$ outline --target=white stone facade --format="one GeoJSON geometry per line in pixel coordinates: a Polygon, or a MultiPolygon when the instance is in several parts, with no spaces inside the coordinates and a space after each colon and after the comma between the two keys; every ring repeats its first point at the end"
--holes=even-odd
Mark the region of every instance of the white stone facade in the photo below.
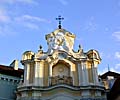
{"type": "Polygon", "coordinates": [[[53,32],[47,35],[46,34],[46,38],[48,46],[48,50],[47,52],[43,52],[43,51],[40,47],[40,50],[36,53],[34,53],[30,51],[28,51],[23,54],[22,61],[21,61],[24,66],[24,82],[23,84],[18,86],[17,96],[17,100],[106,100],[106,96],[104,88],[104,86],[100,84],[98,80],[97,65],[100,63],[101,59],[98,52],[95,50],[91,50],[87,52],[84,52],[82,48],[80,47],[77,53],[73,49],[75,35],[69,32],[64,29],[58,29],[53,32]]]}

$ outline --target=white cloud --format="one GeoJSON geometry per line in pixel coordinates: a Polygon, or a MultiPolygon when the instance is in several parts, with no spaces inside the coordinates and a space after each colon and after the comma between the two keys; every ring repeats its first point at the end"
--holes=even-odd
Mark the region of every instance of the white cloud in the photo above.
{"type": "Polygon", "coordinates": [[[109,69],[111,70],[110,71],[114,72],[118,72],[119,71],[115,69],[117,68],[113,67],[109,69]]]}
{"type": "Polygon", "coordinates": [[[3,4],[3,3],[6,4],[6,3],[9,4],[19,3],[28,4],[39,4],[34,0],[0,0],[0,3],[3,4]]]}
{"type": "Polygon", "coordinates": [[[14,32],[14,30],[11,25],[13,23],[15,23],[11,20],[11,16],[10,16],[8,11],[5,9],[1,7],[0,8],[0,36],[5,36],[17,34],[14,32]]]}
{"type": "Polygon", "coordinates": [[[118,70],[120,69],[120,63],[119,63],[115,65],[115,69],[118,70]]]}
{"type": "Polygon", "coordinates": [[[19,25],[22,26],[26,28],[26,27],[30,29],[38,29],[39,27],[38,23],[36,22],[47,22],[47,20],[41,18],[41,20],[39,17],[27,15],[22,15],[24,16],[18,17],[14,16],[13,12],[7,8],[10,8],[5,6],[12,5],[13,3],[13,5],[17,3],[20,4],[36,4],[37,2],[37,0],[0,0],[0,6],[1,4],[0,9],[0,36],[14,35],[18,32],[15,32],[16,29],[13,29],[17,26],[15,25],[19,25]]]}
{"type": "Polygon", "coordinates": [[[110,68],[110,72],[111,71],[115,72],[120,73],[120,63],[116,64],[115,65],[115,66],[110,68]]]}
{"type": "Polygon", "coordinates": [[[84,40],[80,37],[76,36],[76,41],[78,41],[78,43],[82,43],[80,42],[84,40]]]}
{"type": "Polygon", "coordinates": [[[27,22],[29,23],[24,23],[24,26],[31,29],[39,29],[39,26],[33,23],[31,23],[27,22]]]}
{"type": "Polygon", "coordinates": [[[92,32],[96,31],[97,27],[97,24],[95,22],[95,18],[93,16],[87,21],[86,22],[83,29],[88,31],[92,32]]]}
{"type": "Polygon", "coordinates": [[[99,54],[102,59],[104,55],[104,54],[105,53],[101,52],[99,54]]]}
{"type": "Polygon", "coordinates": [[[120,63],[118,64],[116,64],[115,67],[111,67],[110,70],[110,71],[118,73],[120,73],[120,63]]]}
{"type": "Polygon", "coordinates": [[[115,52],[115,58],[120,60],[120,52],[115,52]]]}
{"type": "Polygon", "coordinates": [[[1,5],[3,3],[9,3],[10,4],[14,2],[14,0],[0,0],[1,5]]]}
{"type": "Polygon", "coordinates": [[[16,32],[13,31],[13,27],[11,26],[15,25],[19,25],[22,26],[26,28],[38,30],[39,28],[40,22],[46,23],[50,23],[50,21],[43,18],[38,17],[29,15],[23,15],[18,17],[14,17],[12,19],[14,20],[11,20],[11,16],[8,16],[7,12],[5,11],[7,10],[0,9],[0,36],[4,36],[12,34],[10,35],[12,35],[16,33],[16,32]]]}
{"type": "Polygon", "coordinates": [[[24,16],[16,17],[15,20],[18,21],[26,21],[35,22],[35,21],[39,22],[43,22],[50,23],[50,21],[43,18],[38,17],[29,15],[22,15],[24,16]]]}
{"type": "Polygon", "coordinates": [[[28,28],[33,29],[39,29],[39,26],[40,22],[46,23],[50,23],[50,21],[44,18],[41,18],[36,16],[26,15],[21,15],[23,16],[16,17],[14,20],[15,22],[28,28]]]}
{"type": "Polygon", "coordinates": [[[13,30],[9,25],[3,25],[5,26],[0,26],[0,36],[3,36],[14,35],[17,33],[14,31],[13,30]]]}
{"type": "Polygon", "coordinates": [[[65,0],[59,0],[59,2],[63,5],[67,5],[69,3],[65,0]]]}
{"type": "Polygon", "coordinates": [[[0,22],[9,22],[10,21],[10,17],[8,16],[6,11],[5,10],[0,8],[0,22]]]}
{"type": "Polygon", "coordinates": [[[36,4],[36,0],[17,0],[18,2],[22,2],[32,4],[34,4],[32,3],[36,4]]]}
{"type": "Polygon", "coordinates": [[[113,33],[112,36],[115,37],[116,40],[119,41],[120,41],[120,31],[117,31],[113,33]]]}
{"type": "MultiPolygon", "coordinates": [[[[120,73],[120,64],[116,64],[116,66],[114,67],[110,67],[109,70],[113,72],[120,73]]],[[[108,72],[108,68],[107,67],[102,70],[99,70],[99,74],[101,75],[107,72],[108,72]]]]}
{"type": "Polygon", "coordinates": [[[108,72],[108,68],[105,67],[104,69],[98,71],[99,74],[101,75],[105,73],[106,72],[108,72]]]}
{"type": "Polygon", "coordinates": [[[32,20],[35,21],[33,20],[37,21],[41,21],[41,19],[39,17],[27,15],[23,15],[22,18],[25,20],[32,20]]]}

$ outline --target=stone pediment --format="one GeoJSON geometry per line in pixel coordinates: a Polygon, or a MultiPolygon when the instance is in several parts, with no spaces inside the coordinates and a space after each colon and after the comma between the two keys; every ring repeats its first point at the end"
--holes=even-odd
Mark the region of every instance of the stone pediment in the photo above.
{"type": "Polygon", "coordinates": [[[50,53],[50,54],[55,50],[60,50],[70,52],[72,51],[74,43],[75,35],[69,32],[64,29],[58,29],[56,30],[51,33],[47,35],[46,34],[46,38],[48,46],[48,53],[50,53]]]}

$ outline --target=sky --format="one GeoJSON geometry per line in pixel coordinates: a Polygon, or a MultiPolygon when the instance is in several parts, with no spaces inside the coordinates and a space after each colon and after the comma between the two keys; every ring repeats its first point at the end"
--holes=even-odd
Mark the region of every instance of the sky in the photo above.
{"type": "MultiPolygon", "coordinates": [[[[8,65],[15,59],[19,60],[20,61],[22,58],[22,54],[26,51],[31,51],[36,52],[39,50],[39,46],[42,45],[44,51],[47,51],[48,47],[47,48],[47,43],[45,39],[45,35],[57,29],[58,23],[59,22],[54,19],[59,15],[60,15],[65,18],[63,22],[62,20],[62,27],[76,35],[75,43],[74,46],[74,50],[78,50],[79,43],[83,48],[85,53],[91,49],[94,49],[98,51],[102,60],[98,67],[98,73],[101,74],[109,70],[112,71],[120,73],[120,0],[0,0],[0,55],[0,64],[4,65],[8,65]]],[[[19,68],[23,68],[23,67],[19,62],[19,68]]]]}

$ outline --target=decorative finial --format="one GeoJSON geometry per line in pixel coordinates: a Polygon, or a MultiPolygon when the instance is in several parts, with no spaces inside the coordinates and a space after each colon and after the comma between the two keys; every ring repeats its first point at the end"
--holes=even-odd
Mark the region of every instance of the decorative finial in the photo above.
{"type": "Polygon", "coordinates": [[[108,71],[110,71],[110,68],[108,63],[108,71]]]}
{"type": "Polygon", "coordinates": [[[42,46],[40,44],[38,52],[41,53],[43,53],[42,46]]]}
{"type": "Polygon", "coordinates": [[[61,25],[61,21],[65,19],[59,15],[58,18],[55,19],[59,21],[58,29],[59,28],[60,30],[62,26],[61,25]]]}
{"type": "Polygon", "coordinates": [[[81,52],[79,53],[83,52],[82,46],[79,44],[79,47],[78,52],[81,52]]]}
{"type": "Polygon", "coordinates": [[[79,43],[79,49],[83,48],[82,47],[79,43]]]}
{"type": "Polygon", "coordinates": [[[42,47],[42,46],[40,45],[39,47],[41,51],[42,47]]]}

